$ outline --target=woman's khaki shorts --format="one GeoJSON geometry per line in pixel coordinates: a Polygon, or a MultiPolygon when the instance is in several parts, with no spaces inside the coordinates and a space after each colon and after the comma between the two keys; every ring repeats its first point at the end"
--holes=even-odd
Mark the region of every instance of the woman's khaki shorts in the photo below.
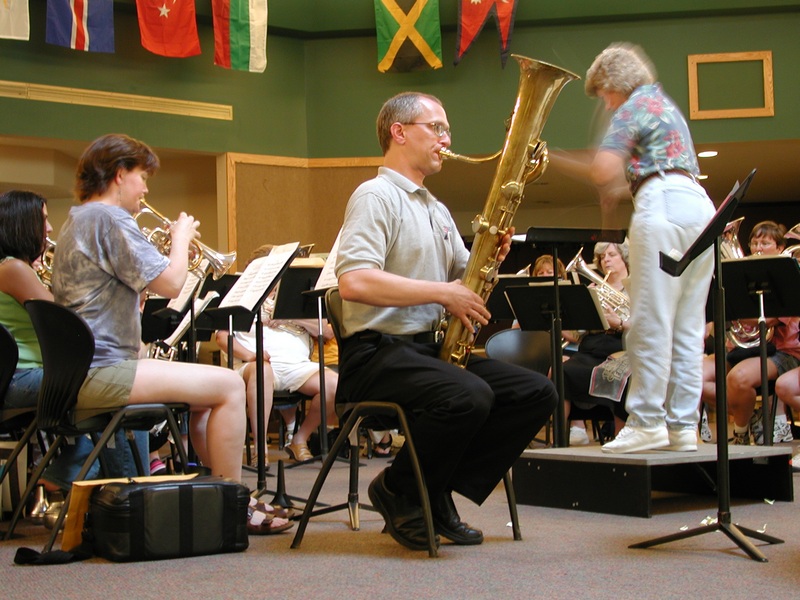
{"type": "Polygon", "coordinates": [[[138,363],[136,359],[121,362],[111,366],[90,368],[87,377],[79,391],[76,410],[81,410],[103,408],[116,408],[128,404],[131,391],[133,384],[138,363]]]}

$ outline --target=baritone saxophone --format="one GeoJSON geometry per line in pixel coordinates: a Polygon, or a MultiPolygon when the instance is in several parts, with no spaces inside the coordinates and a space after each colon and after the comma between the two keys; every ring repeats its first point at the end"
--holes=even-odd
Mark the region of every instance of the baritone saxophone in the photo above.
{"type": "MultiPolygon", "coordinates": [[[[469,259],[461,283],[478,294],[486,302],[497,281],[499,267],[498,254],[502,239],[511,226],[512,220],[522,199],[525,185],[539,178],[545,171],[548,162],[547,143],[539,139],[547,117],[558,95],[566,84],[581,77],[558,67],[519,55],[511,55],[519,62],[520,78],[515,105],[497,167],[483,212],[473,219],[472,228],[475,235],[469,259]]],[[[460,319],[450,316],[443,322],[444,336],[440,358],[463,368],[467,364],[480,324],[473,321],[473,330],[466,328],[460,319]]],[[[479,159],[470,159],[443,149],[442,158],[479,162],[479,159]]],[[[484,160],[494,159],[496,155],[484,160]]]]}

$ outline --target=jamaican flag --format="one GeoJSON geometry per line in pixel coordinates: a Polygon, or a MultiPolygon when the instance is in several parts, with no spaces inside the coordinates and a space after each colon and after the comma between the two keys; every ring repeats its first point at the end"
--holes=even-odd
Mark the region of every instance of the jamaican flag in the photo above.
{"type": "Polygon", "coordinates": [[[437,69],[442,67],[441,35],[438,0],[374,0],[376,19],[376,27],[378,47],[378,71],[383,72],[391,71],[404,72],[429,68],[437,69]]]}

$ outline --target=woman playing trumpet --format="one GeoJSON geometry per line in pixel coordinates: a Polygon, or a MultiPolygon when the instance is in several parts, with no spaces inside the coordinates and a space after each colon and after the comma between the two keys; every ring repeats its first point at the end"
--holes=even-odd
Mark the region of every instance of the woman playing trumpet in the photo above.
{"type": "MultiPolygon", "coordinates": [[[[170,227],[171,244],[169,256],[164,256],[146,240],[133,217],[140,209],[140,201],[148,191],[147,181],[159,166],[159,158],[146,144],[121,134],[108,134],[93,141],[80,158],[76,175],[76,191],[80,206],[73,207],[60,233],[54,259],[53,292],[56,300],[80,314],[87,322],[95,337],[96,349],[89,373],[78,395],[77,407],[104,407],[147,403],[176,402],[188,404],[191,410],[190,429],[191,441],[201,460],[214,474],[236,480],[241,479],[241,456],[245,433],[245,390],[243,380],[231,370],[213,366],[138,358],[141,335],[139,307],[140,293],[146,289],[170,299],[179,294],[186,279],[189,245],[198,235],[198,222],[183,212],[170,227]]],[[[255,534],[273,533],[288,524],[251,505],[247,530],[255,534]]]]}

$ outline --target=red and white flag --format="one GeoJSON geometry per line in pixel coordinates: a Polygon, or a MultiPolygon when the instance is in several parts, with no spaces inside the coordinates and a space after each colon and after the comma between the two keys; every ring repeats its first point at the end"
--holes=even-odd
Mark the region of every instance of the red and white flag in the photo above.
{"type": "Polygon", "coordinates": [[[136,0],[142,46],[152,53],[169,57],[188,57],[198,55],[201,51],[197,28],[194,0],[136,0]]]}
{"type": "Polygon", "coordinates": [[[267,64],[266,51],[267,21],[267,0],[212,0],[213,24],[215,45],[214,64],[223,68],[255,72],[264,72],[267,64]]]}
{"type": "Polygon", "coordinates": [[[0,0],[0,38],[20,40],[30,40],[30,26],[28,0],[0,0]]]}
{"type": "Polygon", "coordinates": [[[460,0],[457,39],[457,50],[454,62],[457,65],[479,34],[488,20],[490,15],[493,15],[499,29],[501,62],[504,66],[510,51],[510,40],[513,27],[516,8],[518,0],[460,0]]]}

